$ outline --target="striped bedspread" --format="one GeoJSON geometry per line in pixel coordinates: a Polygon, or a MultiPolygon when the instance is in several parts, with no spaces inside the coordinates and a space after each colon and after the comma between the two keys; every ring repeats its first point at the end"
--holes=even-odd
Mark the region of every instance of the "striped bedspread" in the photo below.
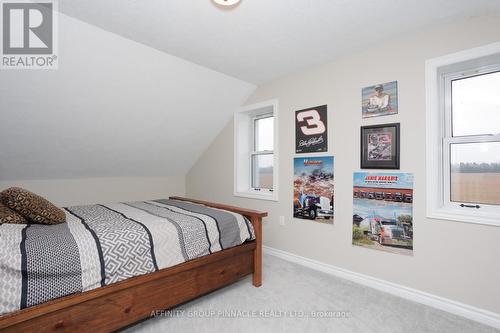
{"type": "Polygon", "coordinates": [[[255,238],[251,223],[241,215],[188,202],[171,200],[150,201],[66,207],[67,223],[55,225],[26,225],[6,224],[0,225],[0,315],[28,307],[67,295],[93,289],[136,276],[149,273],[238,245],[255,238]]]}

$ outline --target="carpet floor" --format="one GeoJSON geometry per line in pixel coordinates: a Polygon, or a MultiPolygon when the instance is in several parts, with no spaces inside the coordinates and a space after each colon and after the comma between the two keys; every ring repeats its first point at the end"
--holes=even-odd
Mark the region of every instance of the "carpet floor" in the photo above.
{"type": "Polygon", "coordinates": [[[262,288],[254,288],[249,277],[232,285],[185,304],[169,311],[161,312],[156,316],[123,330],[128,333],[165,332],[232,332],[341,332],[360,332],[364,333],[377,332],[391,333],[432,332],[441,333],[500,332],[490,327],[420,304],[410,301],[292,263],[265,254],[264,259],[264,279],[262,288]]]}

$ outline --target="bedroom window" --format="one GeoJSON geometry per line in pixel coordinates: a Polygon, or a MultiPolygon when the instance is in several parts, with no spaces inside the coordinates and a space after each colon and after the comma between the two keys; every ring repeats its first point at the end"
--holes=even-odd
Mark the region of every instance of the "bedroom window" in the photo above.
{"type": "Polygon", "coordinates": [[[235,184],[234,195],[258,199],[273,200],[277,200],[277,122],[278,108],[277,101],[270,101],[244,107],[235,114],[235,184]]]}
{"type": "Polygon", "coordinates": [[[251,154],[251,175],[252,173],[251,186],[253,190],[264,190],[273,191],[273,174],[274,146],[273,142],[274,122],[274,118],[273,114],[263,114],[255,117],[252,122],[253,124],[253,150],[251,154]]]}
{"type": "Polygon", "coordinates": [[[427,131],[428,213],[429,217],[467,222],[500,225],[500,45],[493,45],[449,56],[448,62],[444,56],[427,62],[427,131]]]}

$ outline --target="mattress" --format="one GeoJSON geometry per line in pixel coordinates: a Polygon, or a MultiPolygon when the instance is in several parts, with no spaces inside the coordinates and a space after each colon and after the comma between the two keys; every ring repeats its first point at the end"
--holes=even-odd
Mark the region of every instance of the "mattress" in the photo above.
{"type": "Polygon", "coordinates": [[[156,200],[136,202],[65,207],[67,223],[52,225],[30,224],[26,225],[8,224],[0,225],[0,314],[4,314],[68,295],[94,289],[133,277],[149,273],[242,244],[246,241],[254,239],[254,232],[251,223],[242,215],[189,202],[173,200],[156,200]]]}

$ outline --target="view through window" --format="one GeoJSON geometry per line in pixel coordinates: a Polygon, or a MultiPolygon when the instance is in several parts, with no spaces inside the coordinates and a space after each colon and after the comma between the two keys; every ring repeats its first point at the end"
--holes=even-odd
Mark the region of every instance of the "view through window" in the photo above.
{"type": "Polygon", "coordinates": [[[447,142],[450,155],[450,201],[455,202],[477,204],[500,205],[500,143],[499,139],[500,131],[500,71],[451,80],[451,137],[447,142]]]}
{"type": "Polygon", "coordinates": [[[264,189],[271,190],[273,189],[274,145],[274,117],[270,115],[257,116],[253,121],[253,134],[254,138],[253,142],[252,161],[252,187],[255,189],[264,189]]]}

